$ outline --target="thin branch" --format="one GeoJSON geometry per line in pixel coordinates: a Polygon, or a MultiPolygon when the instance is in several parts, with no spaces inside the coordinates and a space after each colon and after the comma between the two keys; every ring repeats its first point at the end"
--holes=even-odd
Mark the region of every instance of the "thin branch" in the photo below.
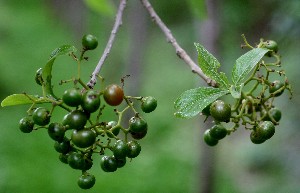
{"type": "Polygon", "coordinates": [[[126,9],[127,0],[120,0],[120,2],[115,20],[115,22],[108,41],[104,51],[96,67],[91,76],[91,78],[87,85],[89,88],[93,88],[95,85],[97,81],[97,76],[98,76],[102,66],[103,66],[104,61],[106,60],[111,50],[113,44],[115,40],[115,37],[118,31],[120,26],[122,25],[122,18],[125,7],[126,9]]]}
{"type": "Polygon", "coordinates": [[[141,2],[146,9],[150,15],[152,19],[159,27],[165,35],[167,39],[167,41],[171,43],[174,48],[175,48],[177,56],[181,59],[188,65],[189,65],[192,70],[192,72],[197,74],[198,75],[208,84],[214,86],[216,86],[216,83],[205,75],[200,68],[191,58],[185,51],[177,42],[170,30],[163,22],[157,14],[152,6],[148,0],[141,0],[141,2]]]}

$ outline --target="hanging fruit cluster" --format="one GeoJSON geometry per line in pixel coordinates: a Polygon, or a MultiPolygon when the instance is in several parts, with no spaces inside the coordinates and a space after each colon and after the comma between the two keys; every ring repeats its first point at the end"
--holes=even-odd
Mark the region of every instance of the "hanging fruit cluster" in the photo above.
{"type": "Polygon", "coordinates": [[[54,140],[54,148],[59,154],[59,160],[74,169],[82,171],[82,173],[78,180],[79,187],[83,189],[88,189],[94,186],[95,182],[95,177],[89,171],[94,164],[93,155],[101,156],[101,160],[99,164],[104,172],[113,172],[125,165],[128,159],[136,158],[140,153],[141,146],[138,140],[144,138],[148,130],[148,124],[138,111],[136,105],[143,113],[149,113],[155,110],[157,106],[157,101],[153,96],[141,97],[126,96],[123,89],[124,81],[122,78],[121,85],[113,84],[107,86],[101,90],[93,89],[86,86],[82,81],[80,77],[80,65],[82,61],[87,59],[84,55],[87,51],[95,49],[99,43],[94,35],[85,35],[82,39],[83,48],[79,59],[75,54],[76,50],[73,46],[65,45],[58,48],[52,53],[50,59],[44,67],[39,69],[36,73],[35,79],[36,83],[42,86],[43,96],[30,95],[26,93],[12,95],[3,100],[1,104],[3,106],[26,104],[31,104],[26,116],[19,121],[19,129],[26,134],[36,130],[46,129],[50,138],[54,140]],[[78,63],[78,77],[67,81],[61,81],[60,84],[69,84],[70,88],[66,89],[61,97],[54,96],[53,87],[51,83],[52,73],[52,66],[56,57],[62,55],[69,55],[78,63]],[[114,111],[117,119],[104,121],[102,117],[103,111],[107,105],[115,107],[114,111]],[[66,113],[59,121],[52,120],[52,116],[57,108],[63,108],[66,113]],[[126,121],[124,114],[131,110],[132,117],[126,121]],[[45,107],[44,103],[51,103],[50,108],[45,107]],[[128,122],[127,126],[123,126],[124,122],[128,122]],[[123,108],[121,111],[115,108],[123,108]]]}

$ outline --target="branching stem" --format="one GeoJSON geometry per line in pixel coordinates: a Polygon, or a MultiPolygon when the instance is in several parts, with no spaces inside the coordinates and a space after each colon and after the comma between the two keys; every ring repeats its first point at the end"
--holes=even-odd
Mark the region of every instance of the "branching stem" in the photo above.
{"type": "Polygon", "coordinates": [[[98,78],[99,73],[104,62],[107,58],[111,50],[113,44],[115,40],[115,38],[120,26],[122,25],[122,21],[123,13],[127,3],[127,0],[120,0],[120,2],[118,10],[116,15],[115,22],[108,41],[103,54],[102,55],[96,67],[91,76],[91,78],[87,85],[89,88],[93,88],[95,85],[97,81],[97,76],[98,78]]]}

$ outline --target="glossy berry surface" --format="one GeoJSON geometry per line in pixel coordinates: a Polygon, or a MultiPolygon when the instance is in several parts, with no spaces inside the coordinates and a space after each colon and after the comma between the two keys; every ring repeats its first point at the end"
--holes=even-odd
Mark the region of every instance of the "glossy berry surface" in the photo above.
{"type": "Polygon", "coordinates": [[[211,137],[210,133],[210,129],[207,129],[204,133],[203,138],[205,143],[210,146],[214,146],[218,144],[218,140],[212,137],[211,137]]]}
{"type": "Polygon", "coordinates": [[[128,149],[127,157],[129,158],[133,158],[137,157],[140,153],[141,149],[141,146],[137,141],[133,140],[134,141],[130,141],[127,143],[128,149]]]}
{"type": "Polygon", "coordinates": [[[83,109],[87,112],[92,113],[98,110],[100,106],[100,99],[99,95],[96,91],[92,90],[88,90],[88,91],[84,93],[82,100],[82,105],[81,105],[83,109]]]}
{"type": "Polygon", "coordinates": [[[271,121],[271,117],[277,122],[279,122],[281,118],[282,114],[280,110],[279,109],[274,107],[275,108],[271,108],[269,111],[269,115],[266,115],[266,112],[264,112],[264,116],[265,116],[263,120],[267,121],[271,121]]]}
{"type": "Polygon", "coordinates": [[[258,132],[254,131],[252,131],[250,135],[250,139],[252,143],[256,144],[260,144],[264,142],[265,142],[266,139],[258,132]]]}
{"type": "Polygon", "coordinates": [[[146,131],[148,126],[146,121],[143,119],[139,117],[132,117],[129,121],[129,130],[132,132],[138,133],[146,131]]]}
{"type": "Polygon", "coordinates": [[[140,132],[134,132],[130,131],[130,133],[133,139],[135,139],[139,140],[145,137],[147,133],[147,131],[148,129],[145,130],[140,132]]]}
{"type": "Polygon", "coordinates": [[[75,110],[71,112],[64,116],[63,121],[63,125],[64,125],[68,127],[68,129],[74,129],[79,130],[83,129],[85,125],[87,122],[87,116],[83,111],[77,110],[75,110]]]}
{"type": "Polygon", "coordinates": [[[274,94],[275,97],[277,97],[281,95],[284,91],[285,90],[281,88],[284,86],[284,83],[280,82],[282,81],[276,80],[272,82],[269,87],[269,92],[270,94],[274,94]]]}
{"type": "Polygon", "coordinates": [[[259,125],[257,128],[256,132],[260,134],[262,138],[264,138],[266,140],[271,138],[275,133],[275,128],[274,124],[270,121],[265,121],[260,124],[259,125]]]}
{"type": "Polygon", "coordinates": [[[100,161],[100,165],[103,171],[108,172],[113,172],[117,170],[118,166],[117,161],[114,156],[103,156],[100,161]]]}
{"type": "Polygon", "coordinates": [[[26,117],[22,118],[19,122],[19,129],[24,133],[29,133],[33,130],[34,126],[34,122],[28,117],[26,117]]]}
{"type": "Polygon", "coordinates": [[[157,106],[157,101],[154,97],[150,96],[146,97],[145,96],[142,100],[141,108],[143,112],[148,113],[149,113],[155,110],[157,106]]]}
{"type": "Polygon", "coordinates": [[[121,159],[126,157],[128,153],[129,149],[126,143],[122,140],[118,140],[118,142],[117,140],[113,146],[112,150],[113,154],[116,159],[121,159]]]}
{"type": "Polygon", "coordinates": [[[50,117],[49,112],[46,108],[42,107],[37,107],[39,108],[35,109],[32,115],[32,116],[34,123],[40,126],[44,126],[48,124],[49,124],[50,120],[50,117]]]}
{"type": "Polygon", "coordinates": [[[71,139],[74,144],[78,147],[81,148],[85,148],[90,146],[93,145],[96,139],[96,135],[95,132],[89,129],[85,129],[81,130],[78,130],[80,131],[75,130],[72,132],[71,139]]]}
{"type": "Polygon", "coordinates": [[[123,100],[124,96],[124,92],[122,88],[119,86],[115,84],[111,84],[113,85],[110,85],[105,88],[103,96],[106,103],[112,106],[117,106],[121,104],[123,100]]]}
{"type": "Polygon", "coordinates": [[[68,163],[71,168],[76,169],[80,169],[78,170],[82,169],[85,163],[83,156],[81,153],[73,152],[68,156],[68,163]]]}
{"type": "Polygon", "coordinates": [[[224,101],[220,100],[215,100],[217,101],[213,102],[210,108],[210,113],[213,118],[217,121],[222,122],[228,122],[230,121],[231,113],[231,109],[230,105],[225,103],[224,101]]]}
{"type": "Polygon", "coordinates": [[[86,35],[84,35],[82,39],[82,47],[83,45],[84,49],[89,50],[95,50],[93,49],[97,48],[98,44],[98,40],[97,39],[94,35],[88,34],[86,35]]]}
{"type": "Polygon", "coordinates": [[[65,135],[65,131],[66,131],[64,126],[62,124],[58,123],[51,123],[50,125],[49,123],[48,130],[48,134],[52,139],[56,141],[61,142],[63,141],[65,135]]]}
{"type": "Polygon", "coordinates": [[[57,142],[54,143],[54,147],[57,152],[66,154],[67,153],[70,151],[71,147],[69,139],[65,137],[62,142],[55,141],[57,142]]]}
{"type": "Polygon", "coordinates": [[[219,124],[218,125],[214,125],[210,130],[210,136],[215,139],[219,140],[224,138],[227,134],[227,130],[223,125],[219,124]]]}
{"type": "Polygon", "coordinates": [[[94,175],[85,173],[86,174],[81,175],[78,180],[77,183],[80,188],[85,189],[89,189],[93,187],[95,183],[96,180],[94,175]]]}
{"type": "Polygon", "coordinates": [[[75,88],[70,88],[72,89],[65,90],[62,97],[63,102],[67,105],[71,107],[76,107],[80,105],[82,101],[82,96],[80,92],[81,91],[75,88]]]}

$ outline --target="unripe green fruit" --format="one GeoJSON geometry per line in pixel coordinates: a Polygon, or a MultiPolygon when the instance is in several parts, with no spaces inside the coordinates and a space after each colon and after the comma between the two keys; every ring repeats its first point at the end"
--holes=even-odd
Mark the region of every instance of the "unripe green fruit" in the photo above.
{"type": "Polygon", "coordinates": [[[223,139],[227,134],[227,130],[223,125],[219,124],[218,125],[214,125],[210,130],[210,135],[211,137],[216,139],[219,140],[223,139]]]}
{"type": "Polygon", "coordinates": [[[40,107],[36,109],[35,109],[32,116],[33,118],[34,123],[40,126],[44,126],[48,124],[49,124],[50,120],[50,113],[46,108],[40,107]]]}
{"type": "Polygon", "coordinates": [[[26,117],[22,118],[19,122],[19,129],[24,133],[29,133],[33,130],[34,126],[34,122],[28,117],[26,117]]]}
{"type": "Polygon", "coordinates": [[[272,94],[276,92],[277,93],[273,95],[276,97],[277,97],[281,95],[284,91],[285,90],[281,88],[284,86],[284,83],[280,82],[282,81],[276,80],[272,82],[269,87],[269,93],[272,94]],[[280,90],[281,89],[283,90],[280,90]]]}
{"type": "Polygon", "coordinates": [[[71,137],[72,142],[78,147],[81,148],[86,148],[94,144],[95,140],[96,140],[96,136],[95,132],[89,129],[85,129],[81,130],[78,130],[80,131],[74,130],[71,137]]]}
{"type": "Polygon", "coordinates": [[[95,183],[96,180],[94,175],[85,173],[86,174],[81,175],[79,178],[77,183],[80,188],[85,189],[89,189],[93,187],[95,183]]]}
{"type": "Polygon", "coordinates": [[[95,50],[93,49],[97,48],[98,44],[98,41],[96,37],[90,34],[86,35],[84,35],[82,39],[82,47],[83,45],[84,49],[89,50],[95,50]]]}
{"type": "Polygon", "coordinates": [[[88,90],[88,91],[84,93],[82,100],[82,108],[87,112],[92,113],[98,110],[100,106],[100,99],[99,95],[96,91],[92,90],[88,90]]]}
{"type": "Polygon", "coordinates": [[[150,96],[146,97],[145,96],[142,100],[141,108],[143,112],[148,113],[149,113],[155,110],[157,106],[157,101],[154,97],[150,96]]]}
{"type": "Polygon", "coordinates": [[[65,104],[71,107],[76,107],[80,105],[82,101],[82,96],[80,90],[79,90],[75,88],[73,88],[66,90],[63,94],[62,99],[65,104]]]}
{"type": "Polygon", "coordinates": [[[218,140],[212,137],[211,137],[210,133],[210,129],[207,129],[204,133],[203,138],[205,143],[210,146],[214,146],[218,144],[218,140]]]}
{"type": "Polygon", "coordinates": [[[231,113],[231,109],[230,105],[225,103],[224,101],[220,100],[215,100],[217,101],[213,102],[210,108],[210,113],[213,118],[217,121],[222,122],[228,122],[230,121],[231,113]]]}

